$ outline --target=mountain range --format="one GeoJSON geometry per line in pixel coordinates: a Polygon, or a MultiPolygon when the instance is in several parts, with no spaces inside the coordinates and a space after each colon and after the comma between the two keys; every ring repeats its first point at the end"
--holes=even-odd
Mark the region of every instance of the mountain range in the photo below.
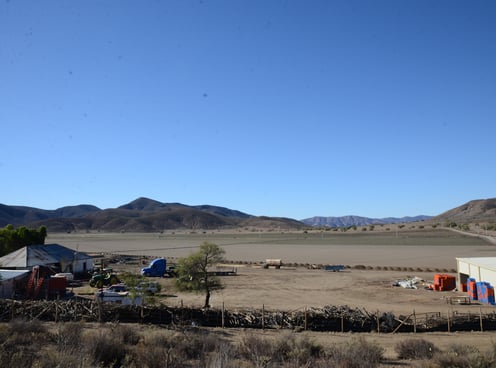
{"type": "Polygon", "coordinates": [[[179,203],[165,203],[142,197],[116,208],[102,209],[92,205],[67,206],[54,210],[47,210],[31,207],[0,204],[0,228],[8,225],[33,227],[46,226],[49,232],[95,231],[112,232],[158,232],[166,230],[183,229],[201,229],[205,230],[234,228],[292,230],[314,227],[326,227],[361,226],[376,224],[404,223],[418,221],[453,221],[457,222],[496,221],[496,198],[472,201],[434,217],[426,216],[419,216],[396,218],[371,218],[356,216],[328,217],[314,217],[301,220],[279,217],[255,216],[223,207],[208,205],[191,206],[179,203]]]}
{"type": "Polygon", "coordinates": [[[404,223],[429,220],[433,216],[418,215],[413,217],[409,216],[400,218],[391,217],[385,218],[373,218],[357,216],[326,217],[318,216],[302,220],[303,223],[315,227],[322,227],[326,226],[331,227],[344,227],[356,225],[357,226],[361,226],[383,224],[404,223]]]}

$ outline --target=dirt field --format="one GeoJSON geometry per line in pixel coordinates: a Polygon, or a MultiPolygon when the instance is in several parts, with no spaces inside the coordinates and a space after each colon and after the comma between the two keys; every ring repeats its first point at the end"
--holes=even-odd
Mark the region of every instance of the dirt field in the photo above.
{"type": "MultiPolygon", "coordinates": [[[[346,305],[365,309],[370,312],[392,312],[396,315],[408,315],[412,313],[439,312],[445,315],[450,311],[473,312],[475,316],[482,310],[493,311],[494,307],[475,305],[447,305],[447,297],[466,294],[458,292],[435,292],[424,289],[421,282],[416,289],[406,289],[392,285],[397,280],[415,277],[430,282],[436,272],[444,272],[456,269],[456,257],[469,257],[492,256],[496,254],[496,246],[478,238],[447,231],[437,231],[370,234],[304,234],[265,234],[212,233],[190,234],[185,233],[157,234],[55,234],[48,237],[46,243],[58,243],[85,252],[141,255],[149,257],[162,256],[171,259],[188,255],[204,241],[214,242],[226,249],[226,258],[231,261],[227,266],[237,268],[237,276],[224,276],[225,289],[211,295],[212,307],[231,309],[263,308],[270,310],[293,310],[330,305],[346,305]],[[320,269],[308,269],[306,265],[343,264],[351,267],[343,272],[327,272],[320,269]],[[264,269],[257,263],[267,258],[281,258],[287,266],[277,269],[264,269]],[[366,270],[354,269],[355,265],[364,265],[366,270]]],[[[437,333],[420,336],[436,343],[441,348],[454,342],[476,344],[482,350],[492,346],[494,333],[437,333]]],[[[182,304],[193,306],[203,306],[204,295],[174,292],[170,279],[160,279],[167,304],[174,306],[182,304]]],[[[381,343],[392,357],[395,342],[405,338],[413,338],[414,334],[366,334],[381,343]]],[[[343,342],[350,338],[352,334],[316,333],[304,332],[310,337],[324,341],[343,342]]],[[[142,265],[121,265],[138,273],[142,265]]],[[[268,335],[276,332],[263,332],[268,335]]]]}
{"type": "MultiPolygon", "coordinates": [[[[397,234],[386,233],[370,234],[275,234],[227,233],[119,234],[58,234],[49,236],[47,242],[59,243],[84,252],[141,255],[147,258],[161,256],[171,259],[187,255],[194,250],[204,241],[214,242],[226,250],[226,258],[232,262],[226,266],[237,268],[238,275],[234,277],[224,277],[226,288],[212,296],[211,303],[215,306],[225,305],[230,308],[260,308],[264,304],[267,308],[293,310],[308,307],[318,307],[326,305],[346,305],[365,308],[369,311],[391,311],[397,314],[410,314],[414,309],[418,312],[447,311],[451,306],[446,303],[447,298],[457,292],[442,293],[425,290],[420,282],[417,289],[408,289],[392,286],[395,281],[415,277],[430,282],[436,272],[451,272],[456,269],[456,257],[490,256],[496,253],[496,246],[477,238],[442,230],[432,231],[407,231],[397,234]],[[341,272],[327,272],[320,269],[308,269],[308,265],[341,264],[351,267],[341,272]],[[281,258],[286,265],[279,270],[261,268],[259,263],[268,258],[281,258]],[[365,265],[366,270],[354,269],[358,265],[365,265]]],[[[182,302],[188,305],[202,305],[202,295],[176,293],[167,300],[171,305],[182,302]]],[[[169,280],[162,280],[166,290],[173,290],[169,280]]],[[[137,274],[142,265],[128,266],[137,274]]],[[[473,306],[456,306],[461,309],[480,308],[473,306]]]]}
{"type": "Polygon", "coordinates": [[[180,232],[137,234],[105,234],[101,233],[77,234],[49,234],[46,243],[58,243],[85,252],[142,255],[174,258],[186,256],[205,241],[217,244],[225,249],[227,260],[243,262],[260,262],[268,258],[280,258],[286,263],[333,264],[379,266],[452,269],[457,267],[455,257],[471,257],[490,256],[496,254],[496,247],[489,242],[477,237],[470,236],[447,230],[422,230],[381,231],[334,232],[290,233],[264,232],[219,232],[215,231],[195,232],[180,232]]]}

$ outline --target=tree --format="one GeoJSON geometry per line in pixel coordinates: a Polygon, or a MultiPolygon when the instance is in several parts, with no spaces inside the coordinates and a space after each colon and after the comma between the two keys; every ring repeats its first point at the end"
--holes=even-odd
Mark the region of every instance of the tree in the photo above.
{"type": "Polygon", "coordinates": [[[0,230],[0,256],[4,255],[19,249],[25,246],[31,245],[44,244],[47,233],[46,227],[42,226],[37,229],[29,229],[24,226],[17,228],[10,224],[0,230]]]}
{"type": "Polygon", "coordinates": [[[204,242],[198,251],[185,258],[181,258],[178,263],[177,270],[178,276],[176,280],[176,286],[179,290],[186,291],[205,292],[205,299],[204,308],[209,308],[210,296],[213,291],[223,289],[224,286],[219,278],[209,273],[209,268],[214,265],[223,261],[224,250],[217,245],[212,243],[204,242]]]}

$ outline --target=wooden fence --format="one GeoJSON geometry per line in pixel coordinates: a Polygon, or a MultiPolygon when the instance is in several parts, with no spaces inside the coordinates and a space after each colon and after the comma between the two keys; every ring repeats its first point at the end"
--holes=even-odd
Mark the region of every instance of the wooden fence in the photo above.
{"type": "Polygon", "coordinates": [[[172,307],[161,305],[127,306],[79,298],[65,301],[0,300],[0,322],[8,322],[15,319],[67,322],[83,321],[88,322],[112,322],[154,324],[175,327],[196,326],[232,328],[281,329],[343,332],[376,332],[380,333],[444,331],[448,332],[463,331],[483,331],[496,330],[496,312],[491,309],[476,308],[473,313],[460,313],[455,310],[450,309],[445,312],[419,313],[412,312],[409,316],[396,316],[392,313],[368,312],[364,309],[341,306],[327,306],[320,308],[303,308],[292,311],[272,311],[265,308],[246,310],[210,309],[206,310],[186,307],[172,307]]]}

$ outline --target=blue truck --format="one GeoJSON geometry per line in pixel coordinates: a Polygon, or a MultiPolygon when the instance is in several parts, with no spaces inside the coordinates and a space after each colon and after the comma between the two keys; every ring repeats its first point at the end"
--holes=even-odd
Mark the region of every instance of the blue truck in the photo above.
{"type": "Polygon", "coordinates": [[[337,272],[341,271],[345,269],[345,266],[343,265],[326,265],[322,268],[327,271],[337,272]]]}
{"type": "Polygon", "coordinates": [[[149,266],[141,269],[141,274],[146,277],[174,277],[175,275],[174,268],[173,264],[168,266],[165,258],[156,258],[150,262],[149,266]]]}

